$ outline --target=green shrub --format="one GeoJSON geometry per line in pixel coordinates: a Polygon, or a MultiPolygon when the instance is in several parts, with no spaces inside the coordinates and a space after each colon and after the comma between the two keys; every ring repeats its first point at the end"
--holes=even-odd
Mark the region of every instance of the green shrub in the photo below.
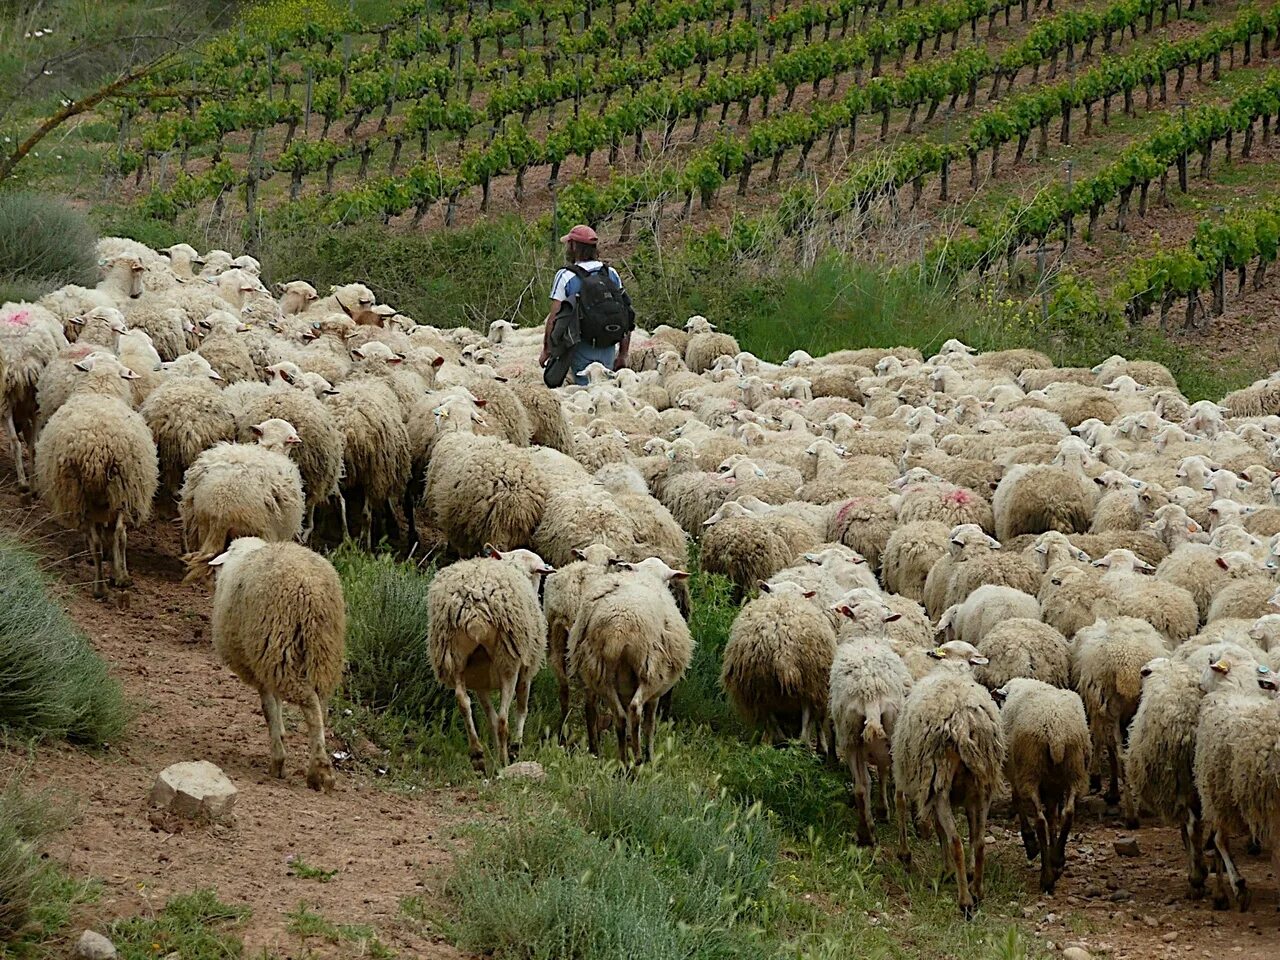
{"type": "Polygon", "coordinates": [[[0,540],[0,728],[24,736],[59,738],[100,745],[118,736],[126,726],[127,712],[120,685],[109,676],[106,665],[59,604],[48,593],[48,583],[33,554],[11,542],[0,540]]]}
{"type": "Polygon", "coordinates": [[[733,621],[739,608],[730,601],[730,584],[725,578],[700,572],[696,558],[691,558],[691,610],[689,623],[695,642],[694,654],[687,672],[672,694],[672,717],[677,720],[707,725],[717,730],[740,732],[741,726],[726,700],[720,681],[723,653],[733,621]]]}
{"type": "Polygon", "coordinates": [[[355,703],[372,710],[391,711],[414,721],[428,721],[446,715],[453,709],[454,695],[434,680],[427,647],[427,591],[430,580],[412,563],[398,562],[389,556],[372,556],[352,546],[344,544],[331,558],[342,580],[348,610],[346,696],[355,703]]]}
{"type": "Polygon", "coordinates": [[[10,781],[0,793],[0,941],[9,940],[24,927],[41,901],[40,886],[46,868],[41,860],[37,843],[58,822],[46,795],[25,795],[19,790],[16,779],[10,781]]]}
{"type": "Polygon", "coordinates": [[[67,283],[94,284],[97,278],[95,245],[96,237],[87,217],[73,208],[49,196],[24,191],[0,192],[0,284],[29,290],[32,286],[45,291],[67,283]]]}
{"type": "Polygon", "coordinates": [[[814,752],[805,748],[745,747],[725,752],[720,765],[721,781],[731,796],[747,803],[759,803],[777,817],[779,823],[793,836],[804,837],[812,833],[839,837],[850,835],[853,831],[847,770],[829,767],[824,759],[814,752]]]}

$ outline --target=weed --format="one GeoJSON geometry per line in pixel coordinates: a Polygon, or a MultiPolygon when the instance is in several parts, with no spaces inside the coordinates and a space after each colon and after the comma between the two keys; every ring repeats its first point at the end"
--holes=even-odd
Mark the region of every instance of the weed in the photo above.
{"type": "Polygon", "coordinates": [[[314,880],[320,883],[328,883],[340,873],[340,869],[326,869],[313,866],[309,864],[300,856],[295,856],[289,860],[288,872],[296,878],[306,880],[314,880]]]}
{"type": "Polygon", "coordinates": [[[371,926],[360,924],[336,924],[311,907],[304,901],[300,901],[296,909],[287,914],[289,932],[303,939],[320,938],[336,945],[346,943],[355,946],[358,955],[371,957],[375,960],[389,960],[396,955],[382,943],[371,926]]]}
{"type": "Polygon", "coordinates": [[[235,927],[249,916],[248,908],[221,903],[214,891],[206,889],[171,898],[162,910],[153,916],[141,916],[118,920],[111,925],[110,936],[122,960],[152,960],[156,957],[176,953],[185,960],[224,960],[241,957],[244,946],[234,932],[235,927]]]}
{"type": "Polygon", "coordinates": [[[36,916],[36,911],[42,902],[42,887],[48,880],[38,849],[39,840],[58,824],[58,816],[45,794],[27,795],[22,792],[15,777],[0,792],[0,941],[13,938],[33,917],[38,924],[44,919],[36,916]]]}
{"type": "Polygon", "coordinates": [[[14,543],[0,539],[0,727],[24,736],[63,738],[91,744],[105,744],[123,732],[128,712],[119,683],[110,677],[105,664],[59,604],[49,595],[48,583],[33,554],[14,543]]]}

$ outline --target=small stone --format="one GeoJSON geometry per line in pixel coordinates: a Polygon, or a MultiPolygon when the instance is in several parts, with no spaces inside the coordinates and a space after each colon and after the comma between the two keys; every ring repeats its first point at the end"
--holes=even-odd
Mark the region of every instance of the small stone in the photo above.
{"type": "Polygon", "coordinates": [[[77,942],[75,950],[75,956],[81,960],[114,960],[117,955],[116,948],[106,937],[92,930],[85,930],[77,942]]]}
{"type": "Polygon", "coordinates": [[[1145,915],[1141,918],[1144,925],[1150,928],[1156,928],[1160,925],[1158,919],[1150,915],[1145,915]]]}
{"type": "Polygon", "coordinates": [[[1085,942],[1081,941],[1069,941],[1064,944],[1064,950],[1073,948],[1084,951],[1087,951],[1087,946],[1085,942]]]}
{"type": "Polygon", "coordinates": [[[1064,950],[1062,954],[1062,960],[1092,960],[1091,953],[1080,947],[1072,946],[1064,950]]]}
{"type": "Polygon", "coordinates": [[[152,806],[165,808],[184,817],[217,819],[231,814],[238,791],[219,767],[205,760],[173,764],[160,772],[151,790],[150,799],[152,806]]]}
{"type": "Polygon", "coordinates": [[[1109,900],[1113,902],[1125,902],[1132,899],[1132,894],[1125,889],[1122,888],[1117,890],[1110,895],[1109,900]]]}
{"type": "Polygon", "coordinates": [[[1100,885],[1096,883],[1089,883],[1083,891],[1083,896],[1087,898],[1099,898],[1105,895],[1105,889],[1100,885]]]}
{"type": "Polygon", "coordinates": [[[1161,938],[1164,943],[1172,943],[1176,941],[1178,937],[1178,931],[1174,930],[1163,934],[1161,938]]]}
{"type": "Polygon", "coordinates": [[[1091,818],[1101,818],[1105,813],[1106,809],[1106,805],[1100,796],[1091,796],[1077,802],[1077,811],[1083,816],[1091,818]]]}
{"type": "Polygon", "coordinates": [[[1140,849],[1139,844],[1136,838],[1122,838],[1114,841],[1113,848],[1117,856],[1130,858],[1140,856],[1140,849]]]}
{"type": "Polygon", "coordinates": [[[546,773],[544,767],[536,761],[519,761],[509,765],[500,771],[499,777],[504,779],[542,781],[546,779],[546,773]]]}
{"type": "Polygon", "coordinates": [[[1035,908],[1030,906],[1022,907],[1022,914],[1025,919],[1031,919],[1035,914],[1035,908]]]}
{"type": "Polygon", "coordinates": [[[1058,917],[1056,913],[1050,912],[1045,915],[1042,922],[1048,924],[1053,924],[1058,921],[1058,917]]]}

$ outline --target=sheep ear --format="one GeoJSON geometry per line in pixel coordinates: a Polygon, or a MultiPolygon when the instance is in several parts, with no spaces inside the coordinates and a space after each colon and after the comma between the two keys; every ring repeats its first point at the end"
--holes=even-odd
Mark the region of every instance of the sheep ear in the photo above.
{"type": "Polygon", "coordinates": [[[682,570],[673,570],[669,579],[679,581],[688,579],[690,575],[689,572],[682,570]]]}
{"type": "Polygon", "coordinates": [[[901,613],[893,613],[884,618],[882,622],[888,623],[897,621],[901,619],[901,613]]]}
{"type": "Polygon", "coordinates": [[[434,368],[438,368],[444,364],[445,360],[444,356],[439,356],[432,361],[431,366],[434,368]]]}
{"type": "Polygon", "coordinates": [[[492,559],[502,559],[502,554],[491,543],[486,543],[482,549],[482,553],[486,556],[492,559]]]}
{"type": "Polygon", "coordinates": [[[808,590],[810,591],[804,591],[801,595],[806,599],[811,599],[816,595],[816,591],[808,590]]]}
{"type": "Polygon", "coordinates": [[[386,362],[389,365],[398,365],[404,361],[404,355],[398,354],[392,357],[387,359],[386,362]]]}
{"type": "Polygon", "coordinates": [[[757,585],[760,590],[765,593],[769,593],[772,592],[772,588],[766,581],[762,580],[758,580],[757,585]]]}
{"type": "Polygon", "coordinates": [[[483,409],[487,405],[488,401],[487,399],[473,399],[473,404],[478,407],[483,409]]]}
{"type": "Polygon", "coordinates": [[[263,430],[261,425],[252,425],[251,430],[254,436],[259,437],[263,436],[263,430]]]}
{"type": "Polygon", "coordinates": [[[75,362],[74,366],[79,370],[85,372],[89,372],[93,369],[95,361],[92,356],[90,356],[75,362]]]}
{"type": "Polygon", "coordinates": [[[1229,565],[1223,557],[1217,557],[1215,562],[1221,569],[1225,570],[1229,570],[1229,565]]]}
{"type": "Polygon", "coordinates": [[[969,658],[969,663],[973,665],[987,665],[989,662],[989,658],[979,655],[975,655],[969,658]]]}
{"type": "Polygon", "coordinates": [[[220,554],[207,562],[208,567],[217,568],[223,566],[229,555],[229,550],[220,554]]]}
{"type": "Polygon", "coordinates": [[[572,555],[576,558],[580,560],[586,560],[586,555],[583,549],[576,548],[572,548],[572,555]]]}

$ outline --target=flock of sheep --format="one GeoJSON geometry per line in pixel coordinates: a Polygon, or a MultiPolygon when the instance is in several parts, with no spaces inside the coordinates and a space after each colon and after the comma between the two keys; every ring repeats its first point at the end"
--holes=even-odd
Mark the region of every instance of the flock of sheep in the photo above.
{"type": "Polygon", "coordinates": [[[688,539],[697,540],[700,568],[729,578],[741,607],[723,654],[722,684],[733,704],[766,738],[799,737],[849,764],[861,843],[873,843],[873,767],[904,853],[909,819],[936,833],[966,916],[981,900],[987,811],[1007,782],[1029,858],[1040,857],[1040,887],[1050,892],[1064,867],[1076,802],[1098,771],[1129,821],[1148,811],[1183,830],[1192,896],[1216,870],[1216,905],[1248,908],[1249,891],[1230,854],[1241,836],[1268,846],[1280,876],[1280,705],[1273,697],[1280,642],[1274,572],[1280,559],[1280,377],[1213,401],[1188,402],[1162,365],[1113,357],[1094,369],[1058,368],[1034,350],[979,354],[953,340],[928,360],[912,349],[863,349],[765,364],[702,318],[634,335],[628,370],[588,368],[589,386],[547,390],[536,362],[542,335],[497,320],[487,334],[419,325],[352,283],[323,295],[301,280],[267,291],[253,259],[179,245],[157,252],[127,239],[100,240],[102,281],[0,309],[0,399],[19,485],[87,538],[102,596],[109,538],[112,583],[127,587],[127,533],[156,511],[180,517],[190,578],[217,571],[212,631],[218,654],[263,697],[274,775],[284,774],[281,700],[302,706],[310,734],[309,786],[328,789],[334,777],[324,741],[323,705],[341,679],[344,624],[341,586],[331,564],[304,544],[354,535],[463,558],[438,570],[428,590],[428,647],[437,678],[456,693],[475,766],[485,768],[470,696],[478,693],[502,766],[522,744],[532,679],[548,660],[560,686],[560,737],[567,737],[576,684],[590,749],[612,725],[624,762],[648,758],[659,706],[690,665],[688,539]],[[959,806],[969,821],[968,853],[955,820],[959,806]]]}

